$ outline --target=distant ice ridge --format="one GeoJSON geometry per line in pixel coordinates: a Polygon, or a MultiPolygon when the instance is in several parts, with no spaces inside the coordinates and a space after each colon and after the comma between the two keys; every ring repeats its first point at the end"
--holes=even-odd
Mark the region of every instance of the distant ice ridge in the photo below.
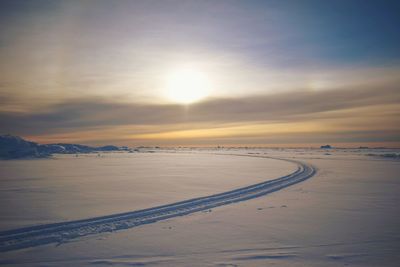
{"type": "Polygon", "coordinates": [[[57,144],[47,144],[43,145],[33,142],[27,141],[22,138],[17,136],[7,135],[0,135],[0,159],[6,159],[29,158],[43,158],[48,157],[56,153],[72,154],[77,153],[87,153],[109,151],[125,151],[130,150],[126,147],[119,147],[110,145],[98,147],[93,147],[84,145],[59,143],[57,144]]]}
{"type": "Polygon", "coordinates": [[[367,156],[371,156],[380,157],[392,159],[400,159],[400,153],[389,153],[377,154],[369,153],[371,154],[367,154],[367,156]]]}
{"type": "MultiPolygon", "coordinates": [[[[62,243],[68,240],[89,235],[126,229],[145,224],[152,223],[170,218],[210,209],[216,207],[246,200],[262,196],[300,182],[309,178],[314,175],[316,171],[313,166],[300,162],[292,160],[285,160],[294,163],[298,166],[297,170],[290,174],[282,177],[218,194],[188,200],[147,209],[105,216],[81,220],[42,225],[6,231],[0,233],[0,251],[7,251],[42,245],[52,243],[62,243]]],[[[271,158],[266,156],[244,155],[239,155],[242,156],[266,158],[271,158]]]]}

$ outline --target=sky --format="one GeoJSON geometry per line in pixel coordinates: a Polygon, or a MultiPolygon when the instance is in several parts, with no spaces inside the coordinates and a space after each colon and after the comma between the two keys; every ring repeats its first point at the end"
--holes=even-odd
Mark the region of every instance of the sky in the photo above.
{"type": "Polygon", "coordinates": [[[328,144],[347,147],[360,146],[377,146],[400,147],[400,1],[341,0],[329,1],[296,0],[278,1],[236,1],[232,0],[196,1],[159,0],[131,1],[84,1],[41,1],[0,0],[0,134],[13,134],[42,143],[70,142],[97,145],[110,144],[134,146],[267,146],[304,147],[328,144]]]}

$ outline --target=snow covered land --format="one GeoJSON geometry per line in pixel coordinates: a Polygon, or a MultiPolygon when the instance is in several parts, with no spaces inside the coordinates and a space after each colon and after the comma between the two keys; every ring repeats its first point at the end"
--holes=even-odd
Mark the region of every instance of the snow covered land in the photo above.
{"type": "Polygon", "coordinates": [[[376,149],[190,149],[168,150],[156,149],[148,153],[109,152],[97,154],[60,154],[48,159],[37,159],[0,161],[0,265],[6,266],[275,266],[398,266],[400,262],[400,215],[400,163],[398,150],[376,149]]]}

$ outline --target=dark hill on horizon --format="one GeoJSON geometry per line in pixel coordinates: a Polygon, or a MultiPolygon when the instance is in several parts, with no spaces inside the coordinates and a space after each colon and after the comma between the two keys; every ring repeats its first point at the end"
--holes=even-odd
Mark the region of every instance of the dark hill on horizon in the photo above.
{"type": "Polygon", "coordinates": [[[119,147],[111,145],[104,146],[98,147],[93,147],[84,145],[76,144],[59,143],[55,144],[39,144],[34,142],[28,141],[20,137],[7,134],[8,135],[0,135],[0,159],[10,159],[33,158],[45,158],[57,153],[64,154],[89,153],[97,152],[114,151],[125,151],[130,150],[126,147],[119,147]]]}

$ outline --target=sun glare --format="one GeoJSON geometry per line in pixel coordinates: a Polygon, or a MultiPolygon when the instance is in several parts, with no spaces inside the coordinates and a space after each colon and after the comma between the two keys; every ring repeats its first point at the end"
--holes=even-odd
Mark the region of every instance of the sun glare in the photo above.
{"type": "Polygon", "coordinates": [[[166,95],[168,99],[174,102],[185,104],[189,104],[200,100],[208,96],[210,89],[210,85],[208,77],[203,73],[199,71],[191,69],[181,69],[170,73],[167,78],[166,95]]]}

